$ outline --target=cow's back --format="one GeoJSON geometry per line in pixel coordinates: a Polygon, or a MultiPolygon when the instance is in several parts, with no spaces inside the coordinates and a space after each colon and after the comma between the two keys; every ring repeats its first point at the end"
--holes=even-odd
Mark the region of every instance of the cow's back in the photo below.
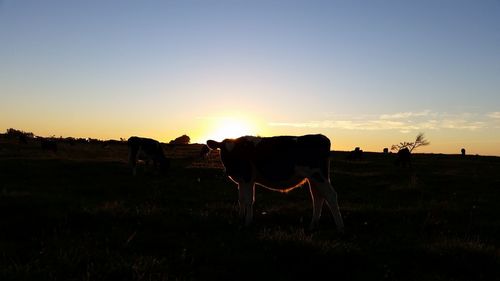
{"type": "Polygon", "coordinates": [[[160,143],[154,139],[137,137],[130,137],[128,141],[128,146],[134,150],[140,150],[147,154],[152,155],[162,153],[162,149],[160,143]]]}
{"type": "Polygon", "coordinates": [[[304,166],[312,168],[319,168],[324,165],[325,161],[329,161],[331,144],[330,140],[326,136],[322,135],[306,135],[297,138],[297,164],[300,166],[304,166]]]}
{"type": "Polygon", "coordinates": [[[283,181],[289,179],[296,174],[297,167],[305,167],[313,169],[319,169],[323,170],[327,168],[330,150],[330,143],[329,139],[322,135],[306,135],[301,137],[287,136],[283,136],[264,138],[256,145],[255,154],[255,159],[254,164],[260,176],[267,180],[274,181],[283,181]]]}

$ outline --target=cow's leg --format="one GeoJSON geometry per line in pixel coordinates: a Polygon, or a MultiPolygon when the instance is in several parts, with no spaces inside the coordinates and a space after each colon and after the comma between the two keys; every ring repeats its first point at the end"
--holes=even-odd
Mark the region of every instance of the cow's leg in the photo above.
{"type": "Polygon", "coordinates": [[[137,151],[135,149],[131,148],[129,150],[129,165],[131,166],[132,170],[133,176],[136,176],[136,172],[137,158],[137,151]]]}
{"type": "Polygon", "coordinates": [[[321,217],[322,210],[325,199],[318,189],[310,183],[309,182],[311,196],[313,205],[313,214],[310,226],[309,227],[310,230],[313,230],[317,228],[319,222],[319,218],[321,217]]]}
{"type": "MultiPolygon", "coordinates": [[[[326,200],[335,221],[338,231],[343,232],[344,226],[339,207],[337,199],[337,193],[334,189],[329,180],[323,177],[317,178],[319,177],[314,177],[310,179],[309,178],[312,195],[318,195],[319,198],[323,197],[325,201],[326,200]]],[[[312,226],[316,223],[317,225],[317,221],[314,221],[315,217],[313,217],[312,226]]],[[[317,210],[315,210],[317,216],[317,210]]],[[[320,217],[318,216],[316,220],[320,217]]]]}
{"type": "Polygon", "coordinates": [[[155,157],[152,159],[154,170],[156,173],[159,169],[159,161],[157,157],[155,157]]]}
{"type": "Polygon", "coordinates": [[[253,206],[255,198],[254,197],[254,182],[241,182],[238,184],[239,194],[239,213],[240,217],[244,222],[245,226],[249,226],[252,222],[253,218],[253,206]]]}

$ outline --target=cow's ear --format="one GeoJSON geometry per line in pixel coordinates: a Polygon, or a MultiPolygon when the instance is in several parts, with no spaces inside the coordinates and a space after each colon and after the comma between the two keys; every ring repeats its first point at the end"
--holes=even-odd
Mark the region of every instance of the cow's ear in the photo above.
{"type": "Polygon", "coordinates": [[[209,140],[208,139],[207,144],[210,149],[215,149],[219,148],[220,149],[222,145],[222,144],[223,143],[212,140],[209,140]]]}

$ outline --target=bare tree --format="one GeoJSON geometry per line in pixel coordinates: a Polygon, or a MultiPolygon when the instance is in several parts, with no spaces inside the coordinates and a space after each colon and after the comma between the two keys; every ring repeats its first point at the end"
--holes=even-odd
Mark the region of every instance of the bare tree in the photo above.
{"type": "Polygon", "coordinates": [[[421,146],[425,146],[430,144],[430,142],[425,139],[424,134],[425,133],[419,133],[417,136],[415,141],[413,142],[402,142],[398,144],[394,145],[392,145],[391,150],[399,151],[402,149],[406,148],[408,149],[410,153],[415,149],[421,146]]]}

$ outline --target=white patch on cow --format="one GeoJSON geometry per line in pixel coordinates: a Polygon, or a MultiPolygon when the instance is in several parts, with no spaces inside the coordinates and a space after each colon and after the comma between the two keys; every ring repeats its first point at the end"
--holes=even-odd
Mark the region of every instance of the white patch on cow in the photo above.
{"type": "Polygon", "coordinates": [[[226,150],[229,152],[233,150],[235,146],[235,143],[233,142],[224,142],[226,150]]]}

